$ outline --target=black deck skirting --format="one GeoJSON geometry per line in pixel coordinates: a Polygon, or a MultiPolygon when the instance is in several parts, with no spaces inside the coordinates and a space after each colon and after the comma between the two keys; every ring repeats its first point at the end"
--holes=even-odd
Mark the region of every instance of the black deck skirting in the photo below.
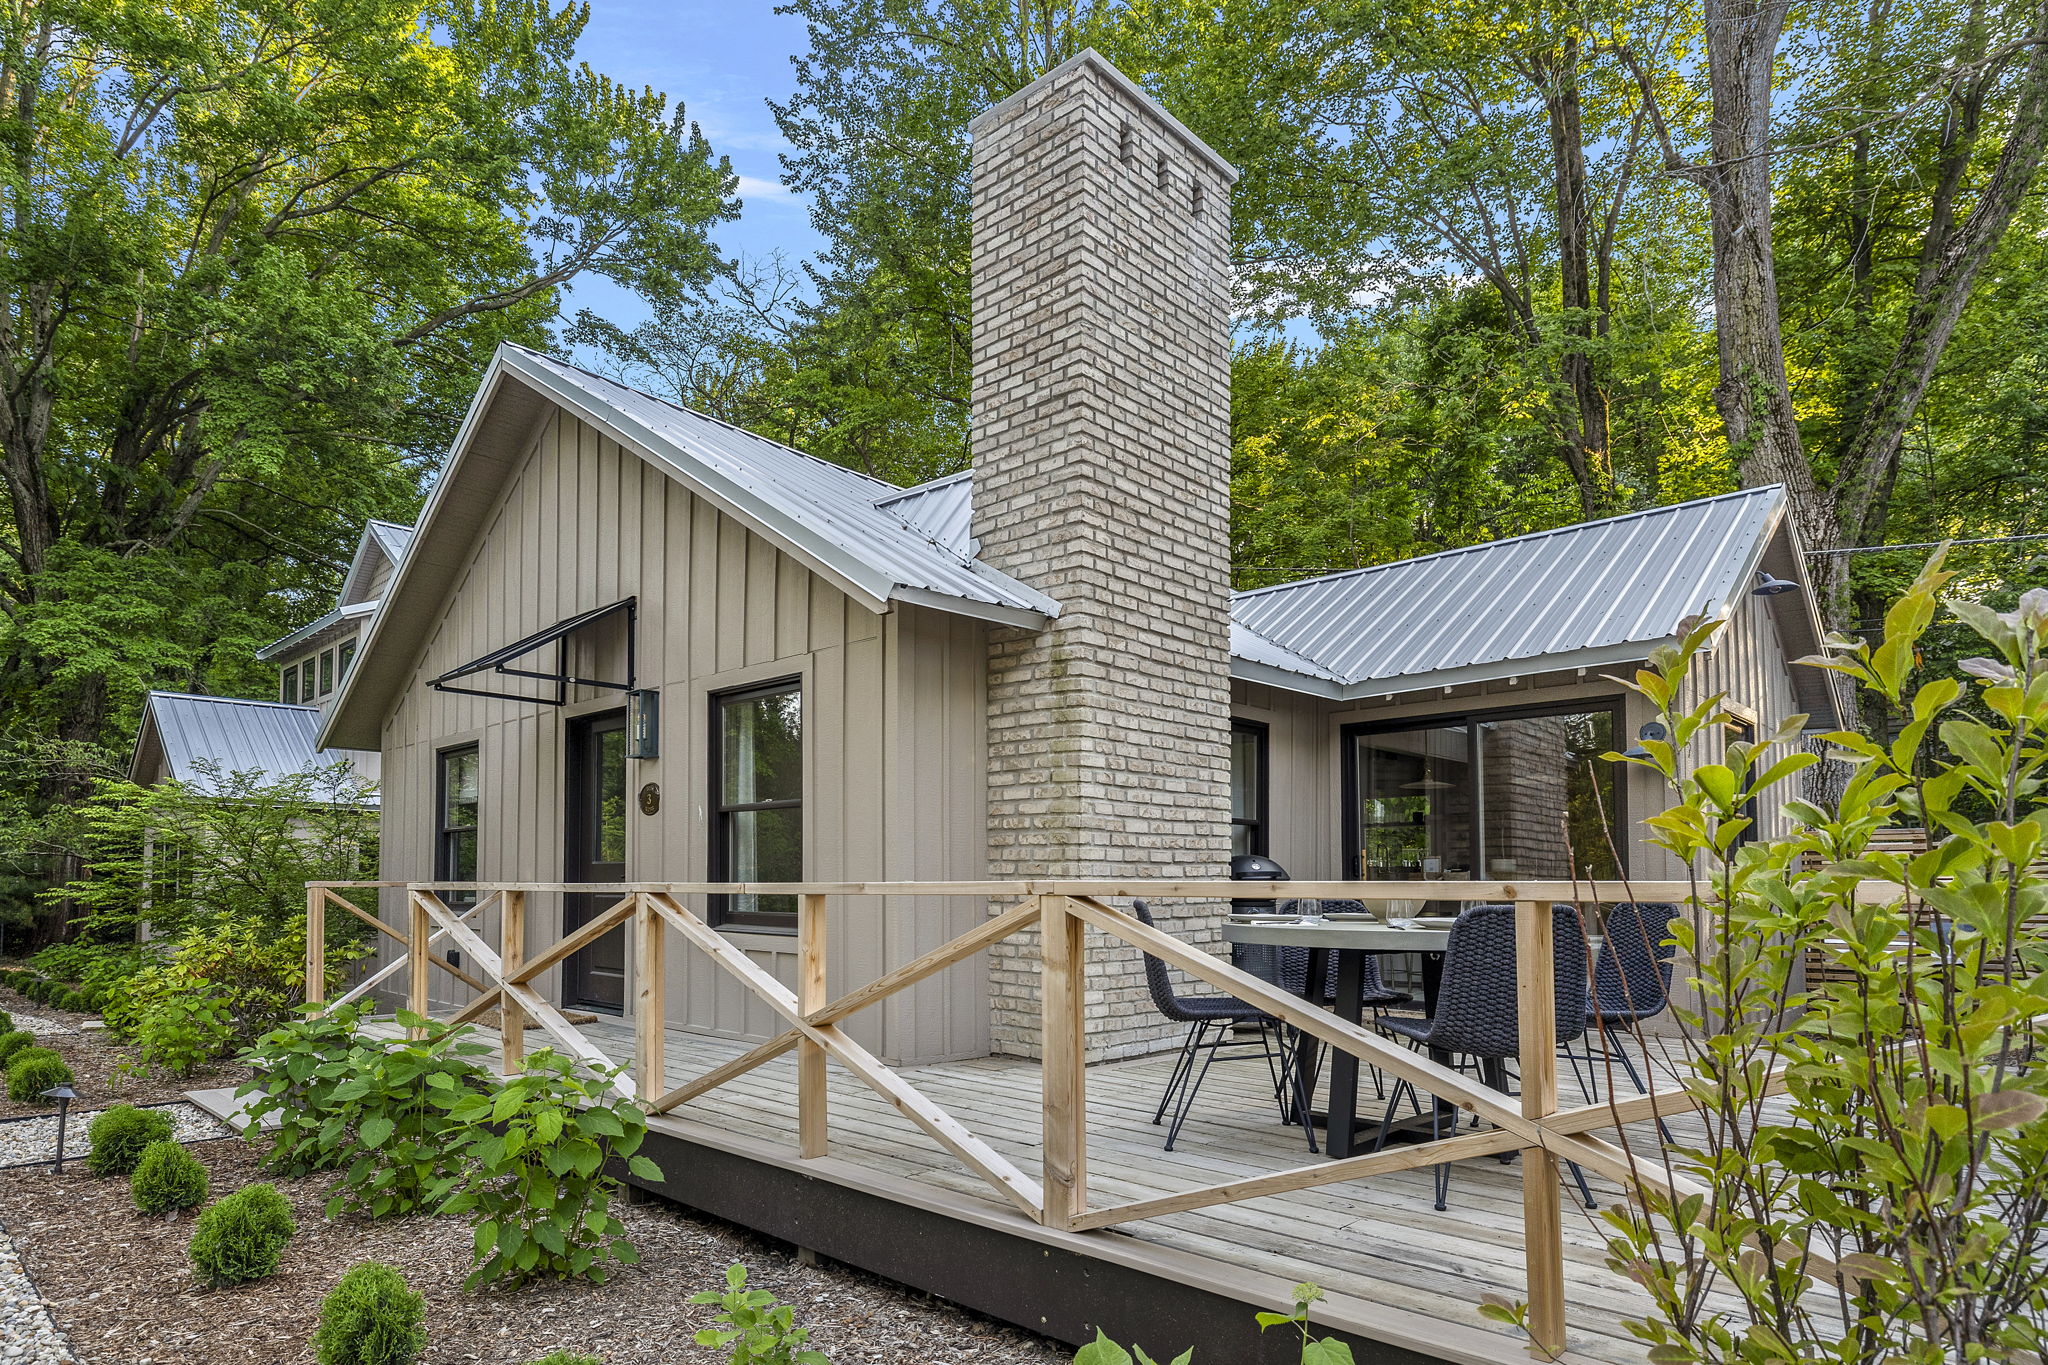
{"type": "MultiPolygon", "coordinates": [[[[1162,1363],[1194,1345],[1196,1365],[1298,1365],[1299,1338],[1278,1328],[1262,1334],[1252,1318],[1258,1306],[1108,1260],[1098,1259],[655,1130],[649,1132],[644,1150],[665,1172],[663,1182],[631,1182],[667,1199],[1073,1345],[1093,1340],[1097,1324],[1122,1344],[1138,1343],[1162,1363]]],[[[1435,1357],[1339,1332],[1361,1365],[1438,1365],[1435,1357]]]]}

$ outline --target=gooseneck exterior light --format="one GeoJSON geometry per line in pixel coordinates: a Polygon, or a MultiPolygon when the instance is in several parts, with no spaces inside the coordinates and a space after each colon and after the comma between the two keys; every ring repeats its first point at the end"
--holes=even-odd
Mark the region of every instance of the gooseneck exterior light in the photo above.
{"type": "Polygon", "coordinates": [[[1794,582],[1778,578],[1767,571],[1759,571],[1757,585],[1751,589],[1753,595],[1762,596],[1771,596],[1800,591],[1800,585],[1794,582]]]}
{"type": "Polygon", "coordinates": [[[69,1102],[77,1097],[76,1093],[69,1085],[60,1084],[41,1091],[41,1098],[56,1100],[58,1108],[58,1118],[56,1147],[53,1174],[61,1174],[65,1156],[65,1139],[69,1102]]]}

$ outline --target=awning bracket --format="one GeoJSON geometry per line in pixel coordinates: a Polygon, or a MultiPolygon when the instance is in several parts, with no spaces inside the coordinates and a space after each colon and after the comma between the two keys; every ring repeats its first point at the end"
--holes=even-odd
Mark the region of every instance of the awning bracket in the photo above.
{"type": "Polygon", "coordinates": [[[428,683],[436,691],[557,706],[567,705],[571,685],[629,692],[636,689],[637,598],[630,596],[617,602],[577,614],[447,671],[428,683]],[[626,678],[623,682],[581,676],[568,671],[568,639],[577,631],[624,613],[626,678]],[[487,672],[505,677],[529,679],[554,684],[554,696],[491,690],[461,685],[454,681],[487,672]],[[555,667],[551,672],[511,666],[512,662],[551,644],[555,644],[555,667]]]}

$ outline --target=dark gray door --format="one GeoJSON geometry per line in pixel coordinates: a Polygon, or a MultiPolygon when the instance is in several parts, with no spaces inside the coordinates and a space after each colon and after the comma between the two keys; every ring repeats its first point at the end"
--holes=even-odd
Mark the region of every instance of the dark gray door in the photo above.
{"type": "MultiPolygon", "coordinates": [[[[626,876],[627,777],[625,712],[620,711],[576,719],[569,725],[567,802],[568,808],[566,882],[622,882],[626,876]]],[[[625,931],[619,927],[568,958],[564,980],[564,1005],[605,1012],[622,1013],[625,997],[625,931]]],[[[564,897],[564,934],[572,931],[617,901],[617,895],[574,893],[564,897]]]]}

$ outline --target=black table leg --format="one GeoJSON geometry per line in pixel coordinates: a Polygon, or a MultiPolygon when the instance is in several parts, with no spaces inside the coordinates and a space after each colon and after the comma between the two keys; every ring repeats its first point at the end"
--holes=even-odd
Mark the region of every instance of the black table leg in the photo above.
{"type": "MultiPolygon", "coordinates": [[[[1311,1104],[1318,1080],[1319,1042],[1312,1034],[1297,1030],[1296,1035],[1294,1070],[1295,1083],[1290,1122],[1301,1123],[1301,1107],[1311,1104]]],[[[1320,1008],[1320,983],[1327,977],[1328,948],[1310,948],[1308,958],[1304,998],[1313,1007],[1320,1008]]]]}
{"type": "MultiPolygon", "coordinates": [[[[1360,1064],[1357,1056],[1346,1049],[1332,1049],[1329,1110],[1327,1128],[1327,1149],[1334,1159],[1355,1154],[1357,1134],[1357,1090],[1360,1064]]],[[[1356,950],[1339,950],[1336,1008],[1339,1017],[1355,1025],[1363,1020],[1363,953],[1356,950]]],[[[1319,978],[1312,972],[1310,980],[1315,983],[1319,978]]]]}

